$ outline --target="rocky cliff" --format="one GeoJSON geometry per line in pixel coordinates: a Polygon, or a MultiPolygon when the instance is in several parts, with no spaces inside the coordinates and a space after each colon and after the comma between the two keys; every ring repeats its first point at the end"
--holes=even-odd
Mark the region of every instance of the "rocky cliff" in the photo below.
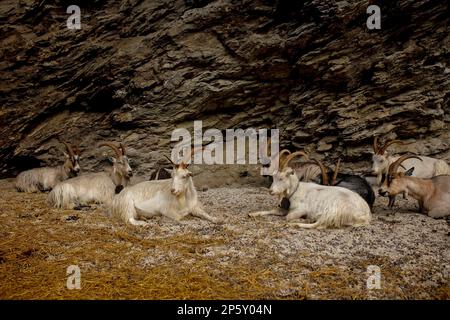
{"type": "Polygon", "coordinates": [[[0,131],[0,176],[12,176],[22,169],[43,164],[53,165],[60,160],[57,137],[79,144],[84,153],[81,165],[88,170],[98,169],[101,152],[94,147],[98,141],[109,139],[126,143],[138,174],[145,175],[168,153],[172,129],[179,127],[192,128],[194,120],[203,120],[203,128],[280,128],[282,147],[303,148],[330,162],[341,156],[347,169],[352,161],[358,170],[368,165],[373,135],[415,141],[412,145],[397,148],[449,159],[450,42],[448,2],[439,0],[399,1],[369,1],[381,6],[381,30],[368,30],[366,25],[368,1],[356,0],[349,1],[225,0],[159,0],[83,1],[5,0],[0,3],[1,38],[0,131]],[[65,24],[69,16],[65,11],[71,3],[81,7],[81,30],[69,30],[65,24]]]}

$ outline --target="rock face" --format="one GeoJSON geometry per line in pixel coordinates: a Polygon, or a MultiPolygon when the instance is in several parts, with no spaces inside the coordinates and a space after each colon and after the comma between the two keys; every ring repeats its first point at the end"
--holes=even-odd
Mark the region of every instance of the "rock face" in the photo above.
{"type": "MultiPolygon", "coordinates": [[[[128,147],[137,175],[149,176],[157,162],[164,163],[162,154],[169,155],[171,131],[177,127],[193,128],[193,120],[202,120],[204,129],[261,128],[279,128],[282,146],[294,149],[303,148],[329,163],[341,156],[344,167],[367,171],[373,137],[398,138],[415,143],[393,150],[414,152],[449,159],[450,42],[448,2],[435,0],[409,1],[369,1],[381,7],[381,30],[368,30],[366,25],[368,1],[321,1],[254,0],[232,1],[185,0],[59,1],[7,0],[0,3],[1,43],[0,176],[14,176],[19,170],[39,165],[53,165],[61,161],[57,138],[79,144],[84,152],[81,163],[86,170],[99,170],[105,150],[97,150],[95,143],[105,140],[123,141],[128,147]],[[81,10],[81,30],[69,30],[66,25],[68,5],[79,2],[81,10]]],[[[235,175],[241,179],[245,173],[235,175]]]]}

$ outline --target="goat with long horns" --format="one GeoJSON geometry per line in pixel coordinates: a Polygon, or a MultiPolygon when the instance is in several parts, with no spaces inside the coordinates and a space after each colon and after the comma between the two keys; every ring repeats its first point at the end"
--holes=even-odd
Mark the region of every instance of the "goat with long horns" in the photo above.
{"type": "MultiPolygon", "coordinates": [[[[450,174],[450,167],[446,162],[442,160],[424,156],[419,156],[420,159],[416,158],[408,158],[401,166],[400,171],[406,171],[414,166],[413,176],[420,178],[429,178],[443,174],[450,174]]],[[[404,145],[409,144],[398,140],[387,141],[384,145],[379,145],[378,141],[378,137],[375,137],[373,144],[372,169],[373,174],[377,175],[377,184],[380,186],[382,182],[383,175],[386,176],[390,165],[400,158],[400,156],[391,155],[387,153],[387,148],[394,144],[400,144],[404,145]]]]}
{"type": "Polygon", "coordinates": [[[125,148],[121,142],[118,146],[111,142],[101,142],[98,147],[106,146],[110,148],[114,151],[116,157],[111,157],[112,166],[101,172],[85,174],[62,182],[56,185],[54,189],[48,194],[48,201],[50,205],[57,208],[72,209],[82,206],[87,206],[94,203],[110,205],[115,194],[119,192],[128,185],[132,174],[128,159],[125,148]]]}
{"type": "Polygon", "coordinates": [[[426,179],[419,178],[411,176],[415,168],[411,168],[404,172],[399,172],[399,168],[403,162],[409,159],[416,159],[420,161],[422,158],[415,155],[403,155],[389,166],[387,177],[383,185],[379,190],[379,194],[383,196],[388,195],[390,199],[389,206],[393,206],[393,200],[396,195],[400,193],[406,193],[410,195],[419,202],[419,211],[432,217],[436,219],[450,215],[450,175],[441,175],[426,179]]]}
{"type": "Polygon", "coordinates": [[[149,224],[145,220],[155,216],[165,216],[176,221],[179,221],[189,215],[204,219],[214,223],[219,223],[219,219],[211,216],[205,212],[197,196],[197,192],[192,179],[192,172],[188,170],[189,165],[188,162],[194,148],[192,148],[189,157],[178,163],[174,163],[168,158],[173,166],[170,179],[160,180],[145,181],[125,189],[119,194],[115,196],[112,205],[112,214],[120,218],[126,223],[137,226],[144,226],[149,224]]]}
{"type": "Polygon", "coordinates": [[[289,163],[294,157],[299,156],[308,157],[303,151],[297,151],[287,156],[285,161],[281,163],[280,168],[273,176],[273,182],[270,188],[270,194],[278,196],[279,200],[286,198],[290,203],[287,215],[285,210],[280,207],[272,210],[250,213],[249,216],[254,217],[267,215],[286,215],[286,220],[291,224],[304,228],[323,228],[334,227],[338,228],[346,226],[360,226],[367,225],[371,219],[371,212],[368,203],[356,193],[345,188],[340,187],[324,186],[306,182],[301,182],[293,169],[289,167],[289,163]],[[313,223],[299,223],[294,221],[301,218],[307,218],[313,221],[313,223]]]}
{"type": "Polygon", "coordinates": [[[66,159],[64,164],[54,167],[47,167],[37,168],[21,172],[16,178],[15,185],[16,189],[21,192],[43,192],[52,190],[56,184],[69,178],[77,175],[80,171],[79,159],[80,153],[78,148],[74,146],[70,146],[67,142],[62,142],[67,150],[67,153],[63,152],[66,159]]]}

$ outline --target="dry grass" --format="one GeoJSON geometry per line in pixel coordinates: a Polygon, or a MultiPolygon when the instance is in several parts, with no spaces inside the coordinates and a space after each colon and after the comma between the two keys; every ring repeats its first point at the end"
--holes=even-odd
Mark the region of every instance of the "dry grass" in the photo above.
{"type": "MultiPolygon", "coordinates": [[[[449,299],[448,275],[442,267],[448,268],[448,256],[444,249],[441,256],[433,252],[423,261],[417,261],[417,269],[410,269],[408,252],[398,257],[390,253],[385,256],[364,251],[364,245],[347,243],[335,244],[336,239],[359,240],[375,232],[380,225],[388,232],[399,223],[384,217],[363,231],[351,230],[306,231],[287,228],[281,218],[248,219],[243,212],[259,209],[272,201],[261,189],[234,190],[240,200],[230,201],[228,191],[216,189],[201,193],[202,201],[212,214],[224,217],[228,221],[223,225],[213,225],[197,219],[190,219],[180,225],[163,218],[152,219],[150,228],[136,228],[124,226],[121,222],[110,217],[102,207],[86,211],[59,210],[47,208],[44,194],[24,194],[16,192],[9,181],[2,180],[0,184],[0,299],[281,299],[330,298],[356,299],[385,298],[426,298],[449,299]],[[381,267],[383,275],[383,287],[375,292],[366,289],[366,267],[372,263],[381,267]],[[78,265],[81,270],[81,290],[68,290],[66,270],[69,265],[78,265]],[[337,249],[347,250],[347,244],[353,252],[333,252],[321,242],[337,249]]],[[[433,241],[439,246],[446,246],[448,227],[444,221],[437,222],[431,219],[428,223],[437,234],[433,241]]]]}

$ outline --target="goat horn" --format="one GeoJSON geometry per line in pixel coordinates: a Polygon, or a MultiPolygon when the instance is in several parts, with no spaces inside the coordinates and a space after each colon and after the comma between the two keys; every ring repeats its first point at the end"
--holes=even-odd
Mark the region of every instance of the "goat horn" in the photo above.
{"type": "Polygon", "coordinates": [[[110,142],[103,142],[99,144],[98,147],[106,146],[111,148],[116,154],[116,155],[119,159],[122,155],[122,153],[120,151],[117,146],[110,142]]]}
{"type": "Polygon", "coordinates": [[[321,161],[316,159],[311,159],[320,167],[322,175],[322,181],[323,185],[327,186],[329,185],[329,181],[328,176],[326,170],[326,169],[321,161]]]}
{"type": "Polygon", "coordinates": [[[376,135],[373,142],[373,149],[375,154],[378,154],[379,148],[378,142],[378,138],[376,135]]]}
{"type": "Polygon", "coordinates": [[[119,143],[120,149],[121,151],[123,156],[127,155],[126,154],[126,150],[125,147],[122,143],[122,142],[119,143]]]}
{"type": "MultiPolygon", "coordinates": [[[[292,153],[287,149],[284,149],[282,150],[278,153],[278,157],[279,163],[282,163],[284,159],[285,161],[285,156],[283,155],[287,154],[288,155],[292,153]]],[[[277,156],[273,157],[276,158],[276,157],[277,156]]]]}
{"type": "Polygon", "coordinates": [[[73,147],[74,154],[79,156],[80,154],[80,150],[78,146],[76,145],[74,146],[73,147]]]}
{"type": "Polygon", "coordinates": [[[415,158],[421,161],[423,161],[419,156],[415,155],[408,154],[402,156],[389,166],[388,172],[388,176],[392,176],[396,174],[399,166],[401,165],[401,163],[407,159],[411,158],[415,158]]]}
{"type": "Polygon", "coordinates": [[[168,159],[172,165],[174,165],[173,161],[167,156],[165,154],[164,157],[168,159]]]}
{"type": "Polygon", "coordinates": [[[335,168],[335,169],[332,179],[331,185],[335,185],[336,184],[336,180],[338,173],[340,165],[341,160],[339,157],[335,168]]]}
{"type": "Polygon", "coordinates": [[[281,164],[280,169],[281,170],[288,166],[289,162],[296,156],[303,156],[307,159],[308,159],[308,155],[305,152],[301,151],[297,151],[295,152],[290,154],[286,157],[285,161],[281,164]]]}
{"type": "Polygon", "coordinates": [[[74,153],[72,148],[69,144],[64,141],[61,142],[65,145],[65,146],[68,152],[70,157],[73,158],[74,158],[74,153]]]}
{"type": "Polygon", "coordinates": [[[378,149],[378,154],[382,155],[383,154],[384,154],[389,146],[393,144],[398,144],[396,143],[403,145],[411,144],[413,142],[407,143],[406,143],[400,140],[393,140],[386,142],[382,147],[378,149]]]}

